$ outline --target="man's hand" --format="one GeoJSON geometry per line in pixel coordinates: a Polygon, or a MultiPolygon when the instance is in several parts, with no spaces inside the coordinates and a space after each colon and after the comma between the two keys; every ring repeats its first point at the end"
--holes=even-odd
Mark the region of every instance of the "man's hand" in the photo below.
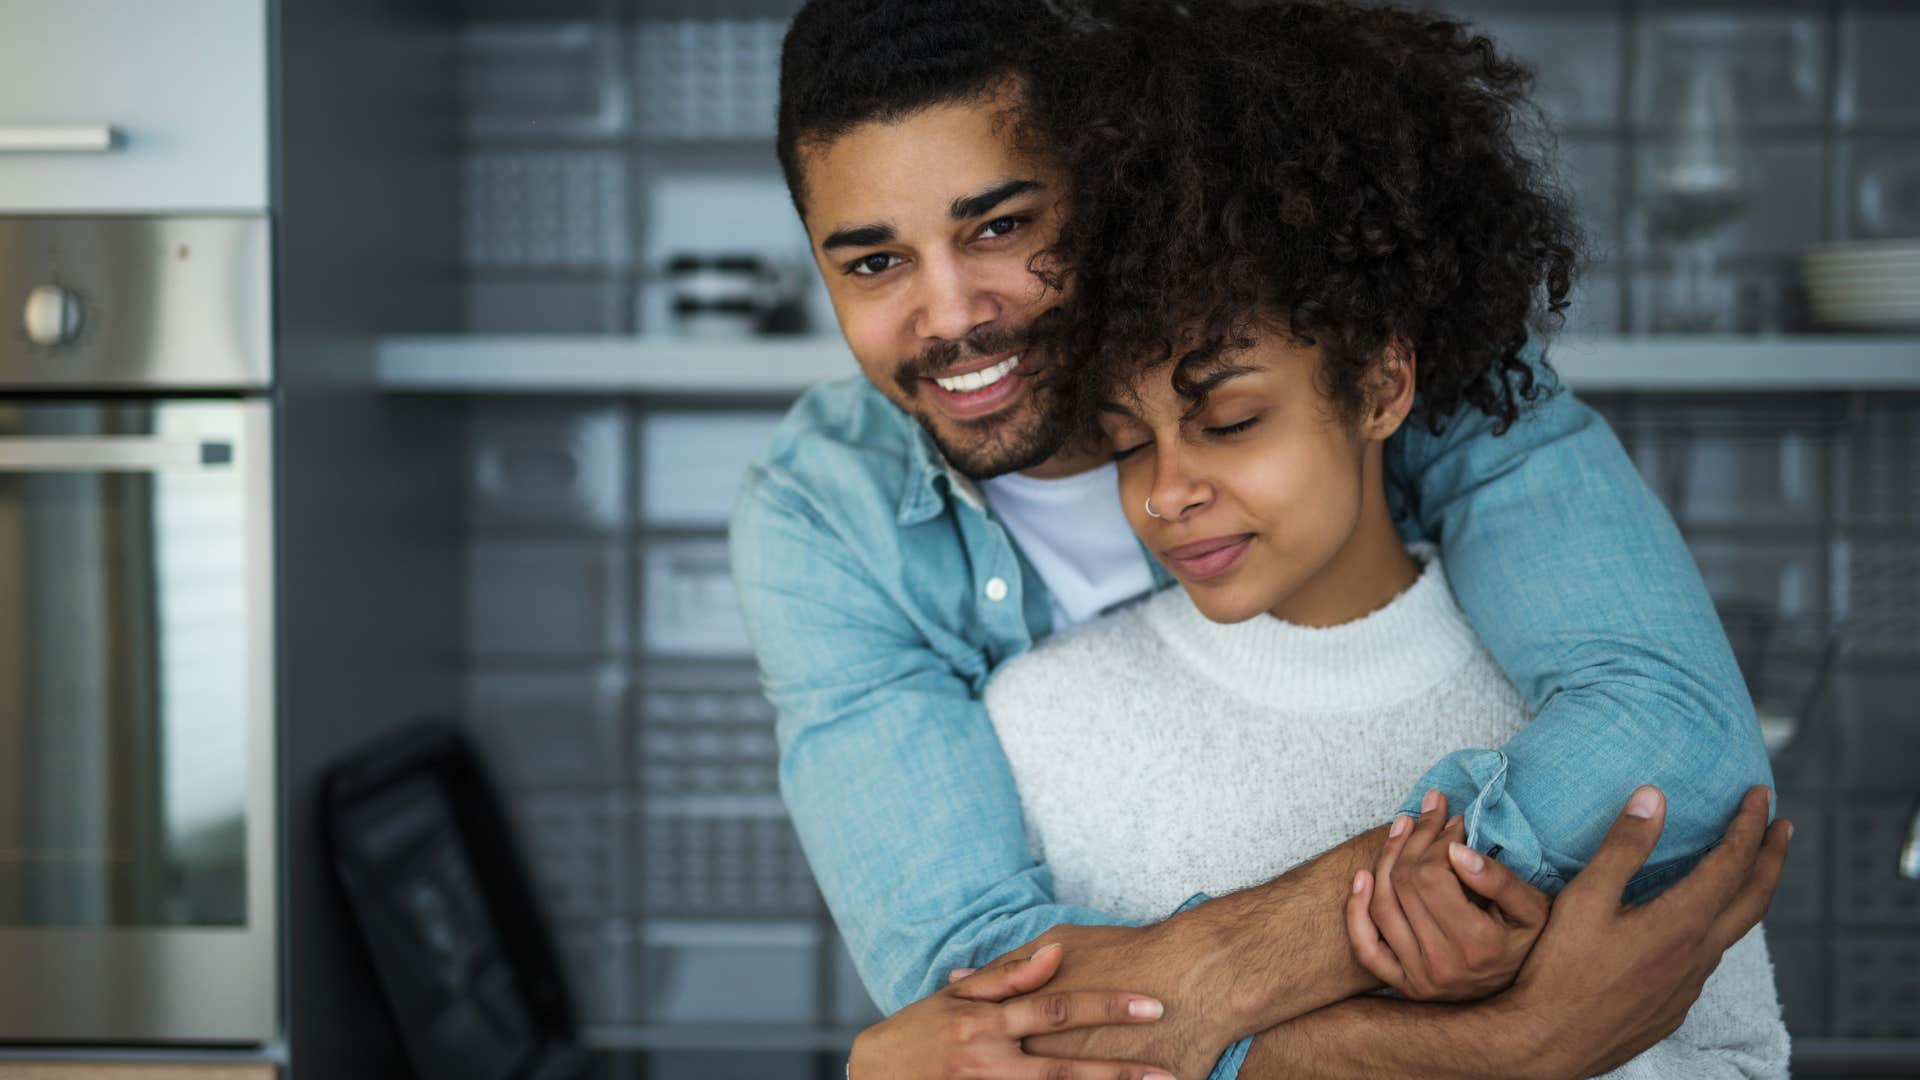
{"type": "Polygon", "coordinates": [[[1536,1037],[1525,1056],[1549,1077],[1587,1077],[1613,1070],[1677,1030],[1724,952],[1762,920],[1779,880],[1793,826],[1784,819],[1767,826],[1768,790],[1751,788],[1721,842],[1687,876],[1652,901],[1631,907],[1621,905],[1622,892],[1656,845],[1664,823],[1666,804],[1657,788],[1638,789],[1593,859],[1556,898],[1545,928],[1510,990],[1494,1001],[1516,1030],[1536,1037]]]}
{"type": "Polygon", "coordinates": [[[1436,789],[1427,794],[1417,826],[1406,816],[1396,816],[1374,872],[1357,873],[1347,905],[1347,927],[1356,960],[1374,976],[1412,1000],[1461,1001],[1487,997],[1509,987],[1546,924],[1551,898],[1504,867],[1465,846],[1465,823],[1457,816],[1444,825],[1447,807],[1444,795],[1436,789]]]}
{"type": "Polygon", "coordinates": [[[1654,848],[1664,823],[1665,803],[1656,788],[1639,789],[1588,866],[1554,900],[1544,928],[1511,988],[1485,1001],[1462,1005],[1395,1001],[1373,996],[1356,997],[1264,1031],[1257,1038],[1240,1075],[1245,1080],[1277,1080],[1306,1073],[1331,1080],[1367,1080],[1384,1075],[1418,1075],[1449,1080],[1481,1080],[1487,1076],[1572,1080],[1610,1071],[1658,1043],[1678,1027],[1725,950],[1759,923],[1779,880],[1792,825],[1783,820],[1766,827],[1766,788],[1750,790],[1718,846],[1682,879],[1653,901],[1629,908],[1620,902],[1626,886],[1654,848]]]}
{"type": "Polygon", "coordinates": [[[962,979],[861,1032],[855,1041],[849,1069],[852,1080],[944,1080],[961,1076],[977,1080],[1174,1080],[1168,1074],[1145,1064],[1029,1056],[1022,1048],[1021,1039],[1037,1034],[1106,1025],[1152,1024],[1163,1014],[1161,1003],[1145,995],[1098,991],[1035,993],[1057,974],[1065,949],[1055,945],[962,979]]]}

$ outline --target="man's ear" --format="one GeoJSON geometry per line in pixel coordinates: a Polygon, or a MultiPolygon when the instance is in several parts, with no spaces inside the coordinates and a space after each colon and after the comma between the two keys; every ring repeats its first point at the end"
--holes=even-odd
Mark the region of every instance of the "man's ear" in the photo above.
{"type": "Polygon", "coordinates": [[[1402,336],[1395,336],[1386,345],[1367,376],[1367,394],[1362,426],[1363,433],[1367,438],[1383,440],[1398,431],[1410,413],[1415,398],[1416,382],[1416,358],[1412,343],[1402,336]]]}

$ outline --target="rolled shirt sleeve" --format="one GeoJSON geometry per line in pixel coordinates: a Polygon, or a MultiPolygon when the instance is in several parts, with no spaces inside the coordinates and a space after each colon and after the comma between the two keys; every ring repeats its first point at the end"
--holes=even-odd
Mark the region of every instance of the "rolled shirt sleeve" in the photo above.
{"type": "Polygon", "coordinates": [[[1746,790],[1773,778],[1747,689],[1702,580],[1670,515],[1645,484],[1604,420],[1562,388],[1551,389],[1504,435],[1491,437],[1492,419],[1465,410],[1438,436],[1411,430],[1396,445],[1402,525],[1438,542],[1455,595],[1476,631],[1536,714],[1534,720],[1501,749],[1464,749],[1439,760],[1410,791],[1399,812],[1416,814],[1425,791],[1445,791],[1451,811],[1465,814],[1469,844],[1494,856],[1542,889],[1554,893],[1589,860],[1636,786],[1654,783],[1669,801],[1664,834],[1627,895],[1644,898],[1681,875],[1717,842],[1746,790]]]}

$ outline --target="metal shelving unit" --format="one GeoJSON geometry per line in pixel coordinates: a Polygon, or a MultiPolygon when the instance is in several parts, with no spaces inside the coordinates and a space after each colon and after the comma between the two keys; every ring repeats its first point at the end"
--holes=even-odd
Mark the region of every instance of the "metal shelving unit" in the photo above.
{"type": "MultiPolygon", "coordinates": [[[[820,381],[855,373],[854,361],[839,337],[762,338],[727,341],[656,339],[598,335],[391,337],[379,343],[381,384],[395,392],[466,393],[615,393],[773,396],[797,393],[820,381]]],[[[1552,347],[1549,359],[1568,384],[1578,391],[1655,391],[1920,390],[1920,337],[1807,337],[1759,338],[1571,338],[1552,347]]]]}

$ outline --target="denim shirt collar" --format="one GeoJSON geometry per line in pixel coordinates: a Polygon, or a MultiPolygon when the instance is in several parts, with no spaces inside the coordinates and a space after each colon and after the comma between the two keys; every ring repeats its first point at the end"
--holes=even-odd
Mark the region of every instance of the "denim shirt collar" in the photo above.
{"type": "Polygon", "coordinates": [[[986,502],[975,483],[952,467],[917,420],[900,410],[901,421],[911,427],[912,435],[908,442],[910,475],[897,514],[897,523],[903,527],[923,523],[936,517],[945,508],[946,498],[940,487],[940,479],[945,479],[947,489],[976,511],[986,513],[986,502]]]}

